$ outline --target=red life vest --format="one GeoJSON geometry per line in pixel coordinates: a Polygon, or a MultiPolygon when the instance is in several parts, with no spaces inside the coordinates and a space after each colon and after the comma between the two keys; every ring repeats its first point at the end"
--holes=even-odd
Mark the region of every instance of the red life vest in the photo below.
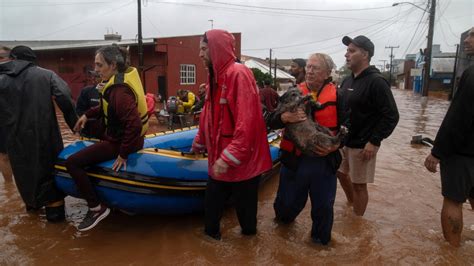
{"type": "MultiPolygon", "coordinates": [[[[336,134],[338,129],[337,112],[336,99],[337,101],[337,90],[335,85],[330,82],[325,85],[317,94],[317,101],[321,107],[313,113],[313,120],[317,122],[321,125],[330,129],[334,135],[336,134]]],[[[280,143],[280,149],[290,152],[294,152],[298,157],[301,153],[301,151],[295,147],[295,145],[291,141],[284,137],[283,137],[280,143]]],[[[310,93],[310,91],[307,86],[306,82],[305,82],[298,85],[300,90],[303,95],[306,95],[310,93]]]]}

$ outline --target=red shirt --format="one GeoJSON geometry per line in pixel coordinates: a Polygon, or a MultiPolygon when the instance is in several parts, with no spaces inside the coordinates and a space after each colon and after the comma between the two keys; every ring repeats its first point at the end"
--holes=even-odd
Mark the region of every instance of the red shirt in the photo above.
{"type": "Polygon", "coordinates": [[[277,92],[271,88],[270,87],[266,87],[261,89],[260,89],[259,93],[262,104],[264,104],[269,112],[273,112],[276,108],[278,104],[279,96],[277,92]]]}

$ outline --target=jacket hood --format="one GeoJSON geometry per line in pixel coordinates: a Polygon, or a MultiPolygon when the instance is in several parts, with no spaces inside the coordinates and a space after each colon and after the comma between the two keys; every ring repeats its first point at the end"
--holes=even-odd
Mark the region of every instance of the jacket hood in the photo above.
{"type": "Polygon", "coordinates": [[[233,35],[226,31],[218,29],[214,29],[206,32],[206,36],[208,41],[208,46],[210,54],[209,53],[215,75],[217,77],[224,72],[225,69],[231,64],[235,62],[236,57],[234,52],[235,50],[235,39],[233,35]]]}
{"type": "Polygon", "coordinates": [[[1,64],[0,65],[0,74],[5,74],[11,76],[18,76],[23,70],[27,68],[31,65],[33,65],[32,63],[27,61],[21,60],[14,60],[1,64]]]}
{"type": "Polygon", "coordinates": [[[376,67],[371,65],[361,72],[361,74],[354,79],[359,79],[371,74],[376,73],[380,74],[381,72],[376,67]]]}

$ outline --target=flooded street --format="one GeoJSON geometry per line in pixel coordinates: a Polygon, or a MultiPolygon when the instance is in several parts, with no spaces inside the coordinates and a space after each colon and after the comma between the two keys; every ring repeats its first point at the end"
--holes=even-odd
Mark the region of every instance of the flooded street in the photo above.
{"type": "MultiPolygon", "coordinates": [[[[82,200],[67,197],[67,222],[56,224],[48,224],[43,213],[37,214],[27,213],[13,183],[0,182],[0,265],[80,265],[84,264],[105,265],[156,265],[160,264],[183,265],[229,264],[234,265],[259,264],[264,265],[287,264],[446,264],[474,265],[474,213],[466,203],[463,208],[464,220],[462,246],[457,249],[450,247],[443,239],[440,222],[440,213],[442,201],[439,173],[431,174],[422,165],[430,149],[424,146],[412,146],[409,141],[416,133],[433,139],[449,105],[448,101],[430,98],[425,106],[420,98],[407,91],[393,90],[400,113],[400,122],[392,136],[383,142],[378,155],[375,182],[369,186],[369,204],[364,218],[354,216],[339,185],[337,193],[332,241],[328,247],[312,244],[310,236],[311,225],[309,200],[305,209],[291,226],[279,225],[274,222],[273,202],[278,184],[278,175],[268,181],[260,188],[258,216],[258,232],[256,237],[241,236],[236,216],[232,208],[226,211],[222,220],[222,241],[216,241],[203,236],[203,215],[167,216],[129,216],[120,212],[114,212],[96,228],[82,234],[74,227],[85,214],[87,208],[82,200]]],[[[70,134],[64,134],[66,141],[71,142],[76,138],[70,134]]]]}

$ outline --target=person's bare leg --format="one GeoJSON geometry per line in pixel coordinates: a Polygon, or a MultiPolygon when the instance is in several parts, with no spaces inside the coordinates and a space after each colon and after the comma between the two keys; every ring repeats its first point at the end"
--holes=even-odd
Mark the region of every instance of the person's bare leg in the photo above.
{"type": "Polygon", "coordinates": [[[0,154],[0,171],[2,174],[6,182],[11,182],[12,180],[12,171],[9,159],[7,154],[1,153],[0,154]]]}
{"type": "Polygon", "coordinates": [[[444,238],[452,245],[456,247],[460,247],[461,235],[463,227],[462,204],[451,200],[445,197],[444,198],[443,205],[441,213],[441,221],[444,238]]]}
{"type": "Polygon", "coordinates": [[[339,180],[339,181],[347,199],[348,203],[352,204],[353,202],[353,188],[351,180],[349,175],[343,173],[338,171],[336,174],[336,175],[339,180]]]}
{"type": "Polygon", "coordinates": [[[353,183],[353,205],[354,213],[358,216],[363,216],[367,207],[368,201],[368,195],[367,184],[357,184],[353,183]]]}

